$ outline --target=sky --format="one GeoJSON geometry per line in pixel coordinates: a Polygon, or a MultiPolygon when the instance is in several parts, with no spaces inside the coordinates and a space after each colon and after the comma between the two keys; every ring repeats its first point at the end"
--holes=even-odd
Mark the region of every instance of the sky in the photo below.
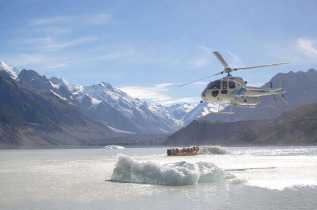
{"type": "Polygon", "coordinates": [[[201,100],[199,96],[209,81],[221,78],[222,75],[179,88],[178,85],[220,72],[224,69],[212,52],[218,50],[231,67],[243,67],[290,61],[289,65],[234,72],[234,76],[241,76],[251,85],[261,86],[279,72],[306,71],[317,66],[317,1],[313,0],[216,0],[154,0],[150,1],[94,0],[87,1],[73,0],[0,0],[0,60],[19,69],[32,69],[49,78],[53,76],[66,79],[72,84],[88,86],[102,82],[107,82],[132,96],[148,102],[169,105],[177,103],[197,103],[201,100]]]}

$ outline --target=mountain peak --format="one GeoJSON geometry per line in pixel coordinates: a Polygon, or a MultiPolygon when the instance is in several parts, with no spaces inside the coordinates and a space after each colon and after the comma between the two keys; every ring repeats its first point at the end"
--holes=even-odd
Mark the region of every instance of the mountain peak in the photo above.
{"type": "Polygon", "coordinates": [[[18,76],[20,72],[18,69],[11,66],[7,64],[0,60],[0,70],[3,70],[7,72],[8,74],[9,72],[10,77],[14,79],[16,79],[18,76]]]}
{"type": "Polygon", "coordinates": [[[102,82],[101,81],[100,85],[105,88],[109,90],[114,91],[114,90],[111,84],[110,83],[102,82]]]}
{"type": "Polygon", "coordinates": [[[55,84],[59,86],[61,86],[65,87],[68,91],[72,92],[73,88],[68,81],[63,78],[60,78],[60,79],[56,77],[51,77],[49,80],[55,84]]]}
{"type": "Polygon", "coordinates": [[[17,79],[20,83],[25,84],[37,89],[42,89],[49,90],[52,86],[47,78],[44,76],[39,75],[36,71],[23,69],[20,73],[17,79]]]}
{"type": "Polygon", "coordinates": [[[306,74],[313,75],[317,74],[317,71],[314,69],[310,69],[306,72],[308,73],[306,74]]]}

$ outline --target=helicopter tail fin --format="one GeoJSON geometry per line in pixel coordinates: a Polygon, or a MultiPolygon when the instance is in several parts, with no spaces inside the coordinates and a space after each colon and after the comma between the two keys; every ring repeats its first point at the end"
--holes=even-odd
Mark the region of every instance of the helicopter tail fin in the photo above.
{"type": "Polygon", "coordinates": [[[283,75],[282,74],[281,79],[280,88],[283,89],[284,89],[284,82],[285,76],[283,75]]]}

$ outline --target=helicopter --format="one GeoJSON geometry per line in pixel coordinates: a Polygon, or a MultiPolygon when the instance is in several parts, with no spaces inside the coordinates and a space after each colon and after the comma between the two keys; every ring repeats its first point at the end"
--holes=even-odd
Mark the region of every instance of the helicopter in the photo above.
{"type": "Polygon", "coordinates": [[[282,76],[281,83],[279,88],[273,89],[272,81],[270,84],[270,88],[264,88],[258,87],[246,86],[247,82],[240,77],[233,77],[230,72],[241,70],[246,70],[258,68],[289,64],[290,62],[286,62],[263,65],[257,66],[238,68],[230,68],[218,51],[215,51],[214,54],[220,62],[224,67],[224,70],[218,73],[190,82],[177,86],[180,87],[200,81],[214,76],[226,73],[227,76],[217,80],[210,82],[201,94],[202,101],[199,103],[203,103],[204,101],[218,104],[218,112],[213,113],[230,114],[235,114],[232,111],[232,107],[255,108],[260,102],[260,97],[262,96],[273,95],[276,101],[275,95],[280,95],[282,100],[287,103],[285,99],[284,93],[286,92],[283,87],[284,80],[284,76],[282,76]],[[230,104],[230,112],[220,112],[219,110],[220,104],[230,104]]]}

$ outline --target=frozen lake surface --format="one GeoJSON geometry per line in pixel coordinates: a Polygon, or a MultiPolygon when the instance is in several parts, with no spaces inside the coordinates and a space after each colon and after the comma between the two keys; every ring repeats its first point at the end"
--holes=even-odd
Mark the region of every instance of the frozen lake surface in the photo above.
{"type": "Polygon", "coordinates": [[[317,147],[227,147],[228,154],[217,155],[213,154],[185,157],[166,157],[166,148],[129,148],[122,150],[88,149],[32,150],[0,150],[0,209],[181,209],[193,207],[203,209],[316,209],[317,203],[317,147]],[[120,167],[117,169],[115,178],[122,182],[109,181],[113,176],[118,154],[124,154],[120,167]],[[143,182],[141,183],[126,183],[128,182],[143,182]]]}

